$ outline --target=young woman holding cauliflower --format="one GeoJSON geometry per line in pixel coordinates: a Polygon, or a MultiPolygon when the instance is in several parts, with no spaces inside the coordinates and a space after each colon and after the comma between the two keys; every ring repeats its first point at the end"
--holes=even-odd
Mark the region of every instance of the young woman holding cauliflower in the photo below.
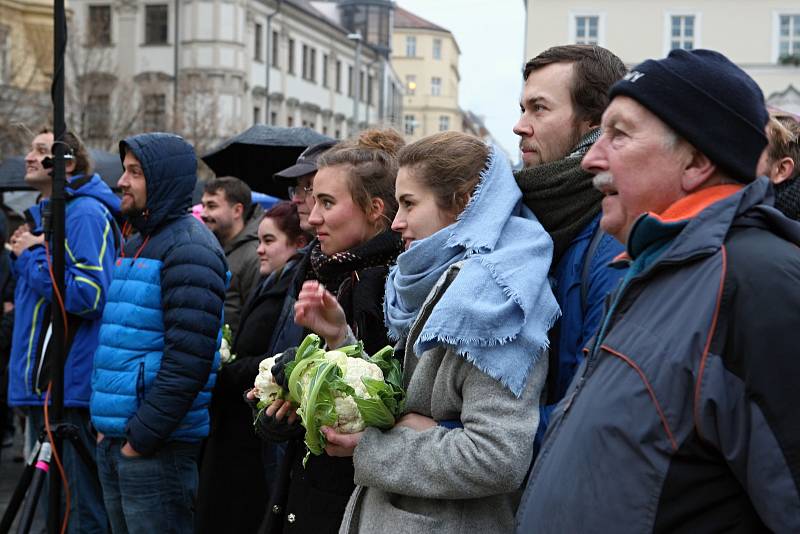
{"type": "MultiPolygon", "coordinates": [[[[332,288],[343,312],[343,318],[368,351],[374,354],[389,343],[382,319],[381,300],[389,268],[403,248],[400,238],[388,228],[397,208],[394,192],[394,183],[397,171],[397,152],[403,144],[402,138],[392,130],[361,132],[359,138],[339,143],[317,159],[318,170],[313,183],[313,194],[316,202],[307,222],[315,228],[317,239],[311,250],[308,276],[332,288]]],[[[281,511],[285,531],[319,534],[337,531],[348,499],[354,488],[352,460],[348,458],[310,455],[304,464],[304,452],[287,454],[292,464],[287,488],[283,486],[276,491],[289,494],[281,511]]],[[[291,404],[278,399],[269,406],[257,423],[264,433],[276,440],[292,432],[292,426],[300,427],[291,404]]],[[[299,428],[301,438],[293,440],[287,450],[303,446],[303,429],[299,428]]],[[[343,404],[350,401],[338,399],[342,414],[347,412],[343,404]]],[[[269,384],[258,384],[259,391],[269,384]]],[[[359,364],[347,361],[347,367],[359,364]]]]}
{"type": "Polygon", "coordinates": [[[258,227],[260,270],[262,280],[248,299],[242,311],[239,330],[229,349],[237,358],[223,365],[218,374],[211,405],[211,428],[200,467],[197,502],[196,534],[210,534],[220,532],[255,532],[262,520],[266,509],[265,494],[270,491],[262,457],[262,442],[254,435],[250,408],[242,402],[242,392],[252,381],[261,360],[269,350],[276,317],[280,311],[298,262],[298,251],[308,243],[309,236],[301,230],[296,206],[288,202],[280,202],[266,212],[258,227]]]}
{"type": "MultiPolygon", "coordinates": [[[[547,279],[553,243],[533,214],[522,205],[520,192],[504,156],[473,137],[448,131],[421,140],[402,149],[395,193],[400,206],[391,228],[402,235],[405,247],[387,281],[384,309],[390,335],[399,341],[396,350],[405,351],[403,381],[407,391],[406,414],[388,432],[372,428],[350,435],[323,428],[330,456],[353,456],[356,488],[350,500],[339,532],[380,532],[390,525],[393,532],[512,532],[518,492],[531,461],[533,440],[538,423],[538,402],[547,371],[547,332],[559,313],[547,279]]],[[[320,333],[333,348],[355,341],[334,298],[318,283],[307,282],[296,305],[296,321],[320,333]]]]}

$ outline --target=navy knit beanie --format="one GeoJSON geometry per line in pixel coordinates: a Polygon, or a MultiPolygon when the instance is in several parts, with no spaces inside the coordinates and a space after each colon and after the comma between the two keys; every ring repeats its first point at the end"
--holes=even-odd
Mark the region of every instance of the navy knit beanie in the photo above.
{"type": "Polygon", "coordinates": [[[637,66],[610,89],[610,99],[620,95],[631,97],[653,113],[733,178],[745,184],[755,180],[758,160],[768,141],[764,130],[769,118],[761,89],[745,72],[720,53],[709,50],[696,50],[688,51],[679,49],[671,51],[667,58],[659,60],[648,60],[637,66]]]}

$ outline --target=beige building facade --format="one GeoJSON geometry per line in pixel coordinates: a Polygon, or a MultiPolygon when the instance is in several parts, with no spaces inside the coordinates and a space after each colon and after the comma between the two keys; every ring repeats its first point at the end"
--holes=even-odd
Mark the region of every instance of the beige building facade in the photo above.
{"type": "Polygon", "coordinates": [[[53,65],[52,51],[53,41],[53,3],[46,0],[0,0],[0,85],[6,85],[25,90],[42,91],[49,89],[53,65]]]}
{"type": "Polygon", "coordinates": [[[720,51],[743,68],[758,82],[770,104],[800,115],[800,2],[796,0],[693,0],[689,2],[678,0],[526,0],[525,61],[551,46],[570,43],[592,43],[608,48],[619,56],[627,65],[632,66],[646,59],[665,57],[672,48],[705,48],[720,51]]]}
{"type": "Polygon", "coordinates": [[[454,37],[450,31],[397,6],[394,16],[391,63],[405,89],[403,100],[403,131],[409,142],[440,131],[463,131],[463,117],[459,105],[459,85],[460,81],[459,66],[460,49],[454,37]]]}
{"type": "Polygon", "coordinates": [[[0,159],[9,154],[17,153],[30,143],[30,130],[39,128],[48,122],[50,107],[50,86],[53,69],[53,2],[45,0],[0,0],[0,159]]]}

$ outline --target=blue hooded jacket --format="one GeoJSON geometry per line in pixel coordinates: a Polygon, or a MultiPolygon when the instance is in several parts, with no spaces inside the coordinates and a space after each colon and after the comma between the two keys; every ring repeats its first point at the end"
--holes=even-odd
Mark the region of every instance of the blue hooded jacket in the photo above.
{"type": "Polygon", "coordinates": [[[547,403],[540,404],[540,421],[535,440],[535,452],[538,453],[555,406],[564,397],[577,369],[584,359],[583,349],[594,335],[599,327],[607,295],[617,286],[626,270],[610,266],[616,256],[624,252],[624,245],[598,228],[602,214],[598,214],[587,226],[576,235],[551,274],[554,284],[553,290],[563,314],[551,332],[551,358],[548,378],[547,403]],[[589,250],[597,231],[599,240],[593,252],[589,250]],[[590,251],[594,256],[586,258],[590,251]]]}
{"type": "Polygon", "coordinates": [[[124,437],[137,452],[147,455],[156,451],[167,440],[199,441],[209,433],[208,407],[219,361],[218,347],[220,341],[227,268],[223,252],[216,239],[206,227],[190,215],[191,197],[196,181],[196,160],[193,147],[176,134],[152,133],[129,137],[120,143],[121,159],[130,150],[140,162],[146,180],[147,208],[129,219],[139,233],[125,244],[122,257],[117,260],[102,324],[92,380],[91,414],[94,427],[109,437],[124,437]]]}
{"type": "MultiPolygon", "coordinates": [[[[91,392],[90,379],[93,357],[98,341],[98,333],[120,239],[115,217],[119,214],[120,201],[97,174],[91,176],[77,175],[69,178],[65,188],[66,202],[66,219],[65,307],[69,314],[69,335],[74,335],[64,369],[64,404],[68,407],[88,407],[91,392]]],[[[43,405],[47,383],[47,361],[45,357],[50,337],[52,285],[44,246],[33,246],[12,261],[17,283],[15,293],[15,314],[9,370],[8,404],[15,406],[43,405]]],[[[33,234],[42,233],[42,212],[49,201],[45,200],[26,211],[26,218],[33,234]]]]}

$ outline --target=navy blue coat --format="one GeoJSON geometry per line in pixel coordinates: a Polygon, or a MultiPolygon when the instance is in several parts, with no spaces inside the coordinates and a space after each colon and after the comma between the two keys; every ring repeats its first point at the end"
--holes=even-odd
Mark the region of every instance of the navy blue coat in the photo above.
{"type": "Polygon", "coordinates": [[[100,346],[95,358],[91,407],[93,423],[99,431],[111,436],[123,437],[141,454],[152,454],[167,440],[198,441],[208,434],[209,421],[208,408],[217,365],[227,267],[223,252],[216,239],[206,227],[190,215],[191,197],[196,181],[196,160],[193,148],[180,137],[172,134],[152,133],[130,137],[120,143],[121,158],[130,149],[141,164],[147,183],[147,209],[129,219],[139,234],[126,243],[122,257],[117,262],[100,333],[100,346]]]}
{"type": "Polygon", "coordinates": [[[579,366],[584,358],[583,349],[598,329],[606,297],[618,284],[626,270],[611,267],[612,260],[624,251],[624,246],[606,233],[602,232],[592,258],[587,257],[592,239],[599,230],[600,213],[588,225],[575,236],[559,262],[551,272],[554,282],[553,292],[563,314],[549,334],[551,340],[547,390],[547,402],[540,404],[540,422],[536,437],[535,450],[538,451],[555,406],[564,396],[579,366]],[[587,287],[583,288],[583,272],[588,259],[589,264],[586,279],[587,287]]]}

